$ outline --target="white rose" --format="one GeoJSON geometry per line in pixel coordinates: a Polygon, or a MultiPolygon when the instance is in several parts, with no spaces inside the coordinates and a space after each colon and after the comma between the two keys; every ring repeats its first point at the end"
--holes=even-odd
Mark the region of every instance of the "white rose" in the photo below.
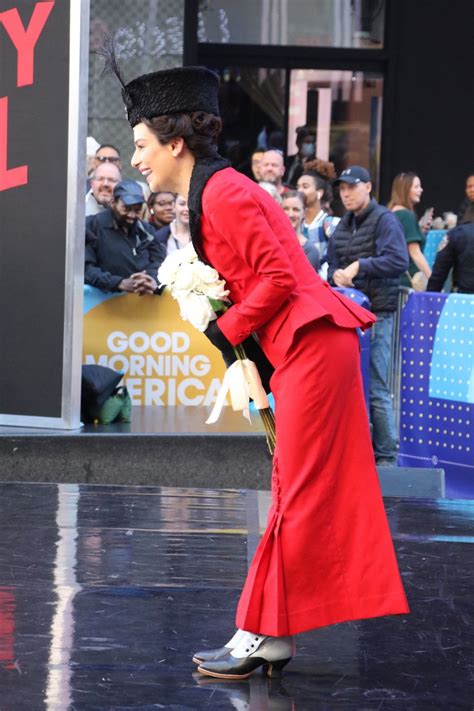
{"type": "Polygon", "coordinates": [[[188,244],[177,252],[179,255],[181,264],[188,263],[192,263],[197,261],[198,257],[193,245],[191,241],[188,244]]]}
{"type": "Polygon", "coordinates": [[[209,284],[216,283],[219,279],[219,275],[216,270],[200,261],[195,264],[196,273],[200,280],[204,284],[209,284]]]}
{"type": "Polygon", "coordinates": [[[226,299],[230,291],[225,289],[225,282],[221,280],[214,284],[209,284],[201,285],[201,289],[206,296],[213,299],[222,301],[226,301],[226,299]]]}
{"type": "Polygon", "coordinates": [[[158,270],[158,282],[162,285],[172,285],[176,278],[179,268],[180,270],[181,259],[178,251],[176,251],[167,256],[158,270]]]}
{"type": "Polygon", "coordinates": [[[198,286],[199,280],[195,271],[195,264],[185,263],[180,266],[173,284],[173,292],[178,296],[183,296],[192,291],[198,286]]]}
{"type": "Polygon", "coordinates": [[[215,315],[208,301],[207,297],[191,293],[186,294],[177,298],[180,308],[181,316],[184,320],[188,321],[196,328],[202,332],[207,328],[209,321],[214,319],[215,315]]]}

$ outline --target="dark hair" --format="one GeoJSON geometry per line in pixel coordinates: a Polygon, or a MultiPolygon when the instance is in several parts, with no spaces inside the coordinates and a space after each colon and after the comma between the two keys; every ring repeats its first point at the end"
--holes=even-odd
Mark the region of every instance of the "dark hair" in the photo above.
{"type": "Polygon", "coordinates": [[[296,136],[296,143],[298,146],[309,136],[316,138],[316,134],[315,130],[306,125],[297,127],[295,130],[296,136]]]}
{"type": "Polygon", "coordinates": [[[463,217],[460,224],[474,223],[474,205],[472,205],[468,207],[464,213],[463,217]]]}
{"type": "Polygon", "coordinates": [[[96,151],[96,156],[100,150],[104,148],[110,148],[116,151],[117,154],[120,158],[120,152],[118,148],[112,144],[101,144],[97,150],[96,151]]]}
{"type": "Polygon", "coordinates": [[[155,201],[158,195],[163,194],[169,194],[173,196],[174,200],[176,200],[177,194],[171,191],[163,190],[159,190],[156,192],[151,192],[147,200],[147,205],[149,209],[152,209],[155,201]]]}
{"type": "Polygon", "coordinates": [[[315,184],[317,190],[321,190],[325,191],[327,187],[326,181],[319,175],[315,171],[304,169],[299,178],[307,176],[312,178],[315,184]]]}
{"type": "Polygon", "coordinates": [[[156,117],[152,119],[143,119],[143,121],[156,136],[159,142],[164,145],[170,142],[173,138],[182,137],[189,149],[196,159],[216,156],[217,152],[217,144],[222,125],[221,118],[213,114],[197,111],[189,114],[185,113],[179,113],[156,117]]]}

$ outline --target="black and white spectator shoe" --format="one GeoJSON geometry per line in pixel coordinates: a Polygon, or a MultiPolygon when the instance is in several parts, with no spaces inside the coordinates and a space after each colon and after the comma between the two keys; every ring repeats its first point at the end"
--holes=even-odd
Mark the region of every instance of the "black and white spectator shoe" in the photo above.
{"type": "Polygon", "coordinates": [[[203,662],[198,667],[198,671],[205,675],[225,679],[243,679],[247,678],[260,667],[270,677],[280,676],[282,670],[294,656],[295,650],[294,642],[292,637],[270,637],[246,632],[232,651],[216,659],[203,662]]]}
{"type": "Polygon", "coordinates": [[[213,661],[230,653],[239,643],[246,634],[243,630],[238,629],[232,638],[223,646],[219,648],[205,651],[196,652],[193,657],[192,661],[198,665],[204,662],[213,661]]]}

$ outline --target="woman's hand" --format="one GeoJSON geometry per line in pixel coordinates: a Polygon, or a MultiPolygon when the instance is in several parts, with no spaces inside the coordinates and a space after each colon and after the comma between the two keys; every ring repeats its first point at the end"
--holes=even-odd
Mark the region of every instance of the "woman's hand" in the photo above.
{"type": "Polygon", "coordinates": [[[425,234],[431,229],[433,221],[434,213],[434,208],[430,208],[426,210],[422,218],[420,219],[419,224],[420,228],[423,232],[425,234]]]}
{"type": "Polygon", "coordinates": [[[204,334],[216,348],[220,351],[225,362],[228,368],[237,358],[232,345],[221,331],[217,324],[216,320],[208,322],[210,323],[204,332],[204,334]]]}

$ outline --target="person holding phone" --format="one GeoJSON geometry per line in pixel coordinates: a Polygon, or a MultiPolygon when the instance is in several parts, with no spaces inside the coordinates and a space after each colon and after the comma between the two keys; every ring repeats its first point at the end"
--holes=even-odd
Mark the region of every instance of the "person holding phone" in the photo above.
{"type": "Polygon", "coordinates": [[[388,207],[400,221],[407,244],[410,259],[408,271],[401,279],[401,285],[413,288],[417,290],[425,290],[427,282],[431,275],[431,269],[423,253],[426,242],[426,233],[430,229],[433,218],[433,208],[429,208],[425,213],[421,221],[421,227],[418,221],[415,211],[415,207],[420,201],[423,190],[420,179],[414,172],[408,172],[397,175],[393,182],[391,196],[388,207]]]}

